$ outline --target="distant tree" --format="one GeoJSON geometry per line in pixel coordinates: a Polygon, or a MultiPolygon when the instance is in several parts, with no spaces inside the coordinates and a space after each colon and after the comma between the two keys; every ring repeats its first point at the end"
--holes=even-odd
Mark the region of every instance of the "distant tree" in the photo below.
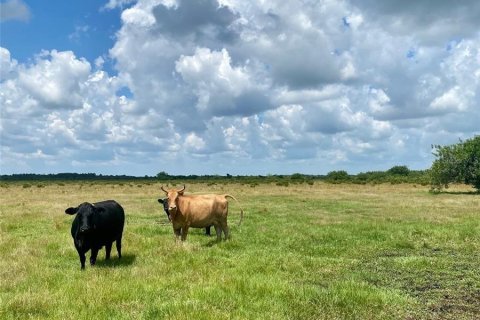
{"type": "Polygon", "coordinates": [[[395,166],[391,168],[387,171],[390,174],[397,175],[408,176],[410,172],[410,171],[407,166],[395,166]]]}
{"type": "Polygon", "coordinates": [[[165,180],[169,178],[170,176],[164,171],[159,172],[156,176],[157,178],[161,180],[165,180]]]}
{"type": "Polygon", "coordinates": [[[303,180],[305,179],[305,175],[304,175],[300,173],[295,173],[290,176],[291,180],[303,180]]]}
{"type": "Polygon", "coordinates": [[[349,180],[350,177],[347,172],[343,170],[338,170],[340,171],[332,171],[327,174],[326,179],[328,181],[337,182],[341,182],[349,180]]]}
{"type": "Polygon", "coordinates": [[[443,187],[448,188],[449,183],[464,183],[472,186],[480,192],[480,136],[475,136],[474,138],[451,145],[445,146],[436,145],[432,146],[435,149],[433,153],[437,159],[433,163],[431,169],[431,182],[432,190],[441,190],[443,187]]]}

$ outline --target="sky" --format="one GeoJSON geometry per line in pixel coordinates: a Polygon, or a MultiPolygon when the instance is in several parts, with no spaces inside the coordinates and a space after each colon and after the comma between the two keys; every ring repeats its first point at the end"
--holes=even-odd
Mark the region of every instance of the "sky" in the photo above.
{"type": "Polygon", "coordinates": [[[120,0],[52,1],[0,0],[0,139],[0,174],[30,173],[90,172],[100,174],[154,175],[162,171],[172,174],[260,175],[301,173],[324,174],[334,170],[345,170],[352,174],[369,171],[386,170],[396,165],[405,165],[412,169],[428,169],[433,161],[432,146],[451,144],[480,134],[480,0],[377,1],[371,0],[264,1],[230,0],[120,0]]]}

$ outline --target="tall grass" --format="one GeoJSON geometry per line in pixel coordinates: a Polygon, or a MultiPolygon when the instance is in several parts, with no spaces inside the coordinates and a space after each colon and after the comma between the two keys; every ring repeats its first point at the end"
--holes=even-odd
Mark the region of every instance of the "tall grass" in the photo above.
{"type": "Polygon", "coordinates": [[[66,183],[62,185],[46,183],[43,188],[23,188],[22,184],[8,184],[0,194],[0,319],[160,319],[439,319],[474,319],[480,312],[480,275],[478,267],[480,243],[480,198],[465,187],[452,188],[452,192],[435,195],[411,185],[335,185],[322,183],[281,185],[261,184],[254,187],[237,184],[187,184],[187,192],[228,192],[240,200],[246,214],[243,224],[238,228],[239,206],[231,202],[229,220],[232,236],[231,240],[217,244],[199,229],[192,229],[186,243],[175,243],[171,226],[156,199],[161,195],[159,184],[98,184],[66,183]],[[123,244],[123,257],[119,261],[113,248],[111,261],[104,261],[104,250],[100,251],[96,266],[82,271],[69,231],[73,217],[64,214],[65,208],[87,201],[92,202],[113,198],[124,206],[127,216],[123,244]]]}

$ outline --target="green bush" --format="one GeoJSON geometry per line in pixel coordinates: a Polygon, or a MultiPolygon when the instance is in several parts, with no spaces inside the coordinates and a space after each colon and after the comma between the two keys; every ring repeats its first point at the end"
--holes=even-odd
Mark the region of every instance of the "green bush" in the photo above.
{"type": "Polygon", "coordinates": [[[386,172],[393,175],[409,176],[410,171],[407,166],[395,166],[393,167],[386,172]]]}
{"type": "Polygon", "coordinates": [[[340,171],[332,171],[327,174],[326,179],[327,182],[334,183],[346,182],[350,180],[350,177],[347,172],[343,170],[338,170],[340,171]]]}
{"type": "Polygon", "coordinates": [[[436,145],[432,147],[435,149],[433,155],[437,158],[432,165],[430,172],[431,182],[431,187],[432,191],[440,191],[443,187],[448,188],[449,183],[463,183],[474,186],[480,192],[480,136],[475,136],[474,138],[451,145],[445,146],[436,145]]]}

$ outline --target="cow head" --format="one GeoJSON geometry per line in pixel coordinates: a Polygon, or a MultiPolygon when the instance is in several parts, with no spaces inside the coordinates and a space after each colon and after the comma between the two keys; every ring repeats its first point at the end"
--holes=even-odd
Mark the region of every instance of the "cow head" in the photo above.
{"type": "Polygon", "coordinates": [[[77,216],[79,223],[79,227],[77,231],[80,235],[89,233],[96,229],[96,225],[97,217],[98,213],[104,210],[104,208],[95,207],[93,204],[85,202],[74,208],[74,207],[67,208],[65,211],[66,214],[73,215],[77,214],[77,216]]]}
{"type": "Polygon", "coordinates": [[[168,198],[164,198],[166,199],[158,199],[158,202],[162,204],[164,210],[167,215],[168,219],[171,220],[170,214],[169,211],[168,198]]]}
{"type": "Polygon", "coordinates": [[[185,184],[182,189],[179,190],[175,189],[165,190],[162,185],[161,190],[165,192],[167,196],[168,210],[169,216],[175,217],[176,211],[177,211],[178,197],[183,195],[185,188],[185,184]]]}

